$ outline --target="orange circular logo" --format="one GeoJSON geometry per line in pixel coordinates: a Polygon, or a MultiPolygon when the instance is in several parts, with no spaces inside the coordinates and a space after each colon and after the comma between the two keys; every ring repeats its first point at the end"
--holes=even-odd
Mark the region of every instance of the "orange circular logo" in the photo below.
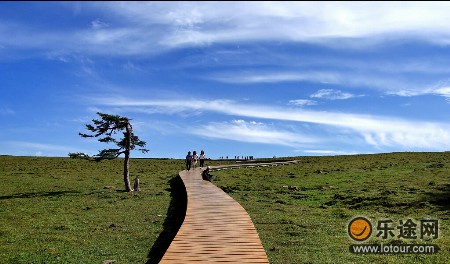
{"type": "Polygon", "coordinates": [[[369,238],[372,232],[372,226],[370,222],[366,218],[362,217],[357,217],[350,221],[349,225],[348,226],[348,233],[350,237],[354,240],[359,241],[363,241],[369,238]]]}

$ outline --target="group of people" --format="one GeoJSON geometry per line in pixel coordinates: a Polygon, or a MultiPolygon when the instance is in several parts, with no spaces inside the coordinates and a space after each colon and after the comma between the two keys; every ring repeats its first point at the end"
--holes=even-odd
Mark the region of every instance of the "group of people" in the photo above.
{"type": "MultiPolygon", "coordinates": [[[[234,156],[234,160],[246,160],[244,161],[250,160],[254,160],[254,156],[234,156]]],[[[229,160],[229,158],[227,155],[226,157],[222,156],[218,158],[221,160],[229,160]]]]}
{"type": "Polygon", "coordinates": [[[204,167],[204,162],[206,158],[205,152],[202,150],[201,149],[200,156],[199,155],[198,156],[196,151],[193,151],[192,154],[190,150],[186,156],[185,163],[186,161],[186,170],[190,170],[191,168],[195,169],[198,161],[200,162],[200,167],[204,167]]]}

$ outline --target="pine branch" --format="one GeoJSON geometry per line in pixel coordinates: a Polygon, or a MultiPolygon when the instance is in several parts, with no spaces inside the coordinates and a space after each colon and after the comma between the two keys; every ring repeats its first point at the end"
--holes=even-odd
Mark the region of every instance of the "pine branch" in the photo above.
{"type": "Polygon", "coordinates": [[[101,119],[92,119],[92,124],[86,124],[86,129],[93,134],[83,133],[79,133],[80,136],[86,138],[98,138],[98,142],[109,143],[114,143],[119,148],[115,149],[106,149],[101,151],[96,155],[89,158],[93,158],[98,161],[105,159],[113,159],[125,153],[125,152],[129,145],[129,150],[135,150],[137,146],[141,148],[137,149],[144,153],[148,152],[150,150],[146,149],[145,150],[146,142],[141,140],[132,132],[133,128],[130,122],[131,119],[124,117],[97,112],[101,119]],[[119,139],[113,137],[120,131],[122,131],[123,137],[119,139]],[[128,137],[130,142],[126,142],[128,137]]]}
{"type": "Polygon", "coordinates": [[[91,158],[90,156],[86,154],[81,152],[76,152],[78,153],[70,153],[68,154],[70,158],[75,159],[83,159],[90,160],[91,158]]]}
{"type": "Polygon", "coordinates": [[[105,150],[101,150],[98,154],[94,156],[95,161],[108,160],[110,160],[118,158],[120,155],[126,153],[123,151],[120,150],[122,149],[103,149],[105,150]]]}

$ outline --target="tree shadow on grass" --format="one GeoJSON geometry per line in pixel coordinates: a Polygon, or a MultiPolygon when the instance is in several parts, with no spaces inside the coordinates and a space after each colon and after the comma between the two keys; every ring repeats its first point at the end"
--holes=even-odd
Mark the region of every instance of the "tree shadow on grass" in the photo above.
{"type": "Polygon", "coordinates": [[[433,192],[427,192],[425,198],[422,200],[426,201],[435,206],[441,211],[450,211],[450,184],[448,184],[441,186],[437,187],[435,191],[433,192]]]}
{"type": "Polygon", "coordinates": [[[0,200],[5,200],[17,198],[27,198],[46,197],[56,197],[68,194],[74,194],[81,193],[78,191],[54,191],[52,192],[35,192],[25,193],[21,193],[10,195],[4,196],[0,196],[0,200]]]}
{"type": "Polygon", "coordinates": [[[184,220],[187,206],[187,196],[186,192],[185,187],[180,176],[178,176],[173,178],[169,181],[170,185],[170,189],[168,189],[171,193],[171,200],[170,205],[167,212],[167,216],[164,222],[163,226],[164,230],[160,234],[155,243],[152,247],[148,255],[148,260],[145,264],[154,264],[159,263],[162,258],[176,235],[184,220]]]}

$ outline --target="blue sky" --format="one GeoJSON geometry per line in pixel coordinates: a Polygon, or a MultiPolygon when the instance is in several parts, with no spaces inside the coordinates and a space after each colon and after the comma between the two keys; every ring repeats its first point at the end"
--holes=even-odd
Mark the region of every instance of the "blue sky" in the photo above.
{"type": "Polygon", "coordinates": [[[450,147],[450,3],[443,2],[139,2],[0,2],[0,116],[3,126],[0,132],[0,154],[42,156],[66,156],[70,152],[85,152],[93,155],[108,145],[79,137],[78,132],[86,132],[84,125],[97,117],[96,111],[132,118],[135,133],[148,144],[149,154],[133,153],[133,157],[162,157],[181,158],[190,150],[204,150],[209,157],[253,155],[257,157],[317,155],[333,155],[406,151],[448,151],[450,147]]]}

